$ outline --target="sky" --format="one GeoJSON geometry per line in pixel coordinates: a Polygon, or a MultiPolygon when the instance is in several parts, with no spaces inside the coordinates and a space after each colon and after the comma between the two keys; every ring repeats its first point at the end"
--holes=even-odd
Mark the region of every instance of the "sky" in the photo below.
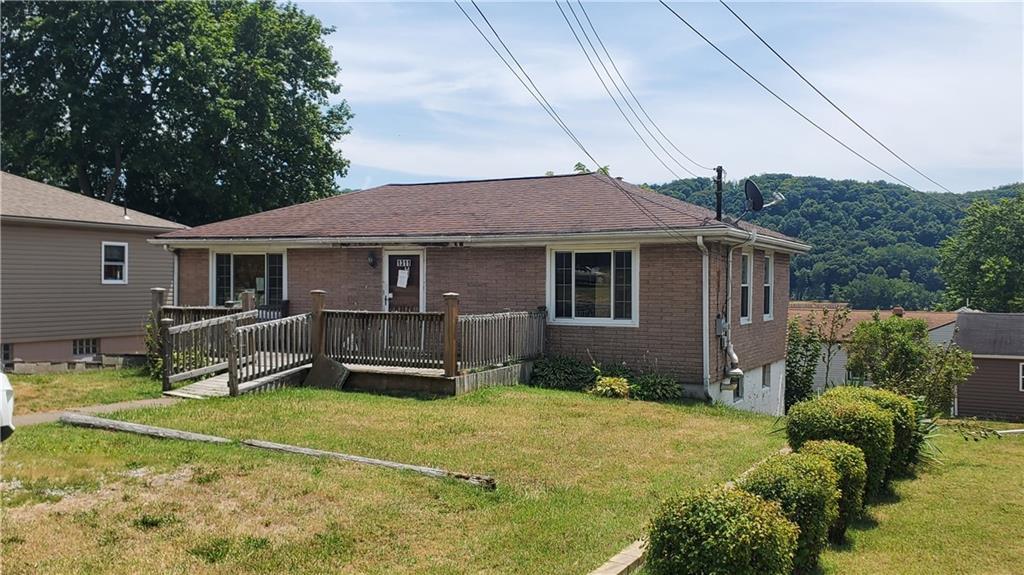
{"type": "MultiPolygon", "coordinates": [[[[927,175],[955,192],[983,189],[1024,179],[1024,3],[734,2],[731,7],[811,81],[879,139],[927,175]]],[[[364,188],[391,183],[526,176],[571,172],[576,162],[592,163],[543,111],[452,2],[384,3],[299,2],[300,7],[337,30],[326,38],[341,69],[337,81],[355,116],[339,148],[352,163],[342,187],[364,188]]],[[[584,2],[588,14],[621,73],[645,109],[674,145],[704,166],[724,165],[730,180],[766,172],[894,181],[817,131],[750,80],[657,2],[618,3],[584,2]]],[[[553,1],[517,3],[479,2],[481,8],[550,103],[593,156],[615,174],[635,183],[663,183],[676,178],[642,144],[606,93],[553,1]]],[[[867,137],[802,82],[718,2],[670,4],[694,26],[777,93],[848,145],[919,190],[938,190],[867,137]]],[[[663,143],[684,166],[705,177],[712,172],[692,165],[663,143]]],[[[689,176],[654,144],[650,144],[675,173],[689,176]]]]}

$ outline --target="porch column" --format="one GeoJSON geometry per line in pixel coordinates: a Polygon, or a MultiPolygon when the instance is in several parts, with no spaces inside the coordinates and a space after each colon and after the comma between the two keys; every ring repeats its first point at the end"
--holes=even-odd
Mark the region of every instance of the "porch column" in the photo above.
{"type": "Polygon", "coordinates": [[[310,329],[311,331],[311,351],[314,361],[325,356],[325,327],[323,319],[323,312],[325,305],[325,297],[327,292],[323,290],[311,290],[310,293],[312,301],[312,312],[310,329]]]}
{"type": "Polygon", "coordinates": [[[458,293],[450,292],[443,294],[445,302],[443,340],[444,344],[443,359],[444,375],[447,377],[455,377],[458,373],[457,346],[457,332],[459,312],[458,293]]]}

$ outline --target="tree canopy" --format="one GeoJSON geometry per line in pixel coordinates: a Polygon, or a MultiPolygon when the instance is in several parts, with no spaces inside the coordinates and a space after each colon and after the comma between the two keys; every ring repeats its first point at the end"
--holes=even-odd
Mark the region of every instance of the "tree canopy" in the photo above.
{"type": "MultiPolygon", "coordinates": [[[[747,214],[744,219],[798,238],[814,246],[809,254],[793,257],[791,269],[791,295],[796,299],[844,300],[861,309],[886,308],[899,304],[908,309],[927,309],[940,304],[945,283],[938,270],[940,243],[957,231],[962,217],[973,200],[983,198],[993,200],[1014,196],[1024,191],[1024,184],[1014,184],[988,190],[958,194],[917,192],[903,186],[880,181],[870,182],[792,176],[788,174],[764,174],[752,177],[769,200],[777,190],[787,198],[785,202],[762,212],[747,214]]],[[[691,178],[649,187],[653,190],[713,209],[715,196],[710,178],[691,178]]],[[[727,183],[724,192],[724,209],[727,214],[738,217],[743,211],[744,196],[741,181],[727,183]]]]}
{"type": "Polygon", "coordinates": [[[125,201],[133,208],[187,224],[194,225],[320,198],[337,192],[336,178],[345,174],[348,164],[336,147],[352,116],[344,100],[331,101],[341,88],[336,79],[339,69],[324,39],[332,30],[292,5],[265,0],[253,3],[237,0],[194,2],[172,0],[167,2],[5,2],[2,14],[2,57],[0,61],[3,170],[109,201],[125,201]]]}
{"type": "Polygon", "coordinates": [[[1014,198],[1002,199],[997,204],[981,199],[970,206],[958,232],[940,244],[940,271],[947,284],[946,299],[948,306],[954,309],[965,304],[990,312],[1024,312],[1024,190],[1014,198]]]}

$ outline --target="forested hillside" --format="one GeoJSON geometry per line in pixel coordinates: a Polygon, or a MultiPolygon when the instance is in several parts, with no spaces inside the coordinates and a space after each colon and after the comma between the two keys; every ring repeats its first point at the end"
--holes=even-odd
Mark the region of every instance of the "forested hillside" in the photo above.
{"type": "MultiPolygon", "coordinates": [[[[884,308],[896,304],[912,309],[930,308],[939,302],[943,282],[937,271],[939,243],[956,231],[964,210],[973,199],[986,198],[992,200],[1024,193],[1024,184],[1014,184],[988,190],[957,194],[916,192],[905,187],[884,182],[865,182],[794,176],[786,174],[764,174],[752,177],[763,192],[767,203],[776,191],[782,192],[787,200],[760,213],[748,214],[744,219],[798,238],[813,245],[811,253],[795,257],[791,272],[791,291],[793,299],[832,299],[848,301],[859,308],[884,308]]],[[[693,178],[650,187],[656,191],[714,209],[713,183],[709,178],[693,178]]],[[[736,217],[744,210],[743,180],[725,185],[725,214],[736,217]]]]}

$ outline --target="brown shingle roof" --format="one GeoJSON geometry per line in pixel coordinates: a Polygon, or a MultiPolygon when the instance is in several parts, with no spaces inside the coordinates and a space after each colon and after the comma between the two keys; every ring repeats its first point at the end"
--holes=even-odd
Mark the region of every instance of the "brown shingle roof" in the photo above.
{"type": "Polygon", "coordinates": [[[94,223],[132,227],[177,229],[185,227],[173,222],[133,210],[128,210],[129,220],[124,219],[124,211],[123,207],[4,172],[0,172],[0,215],[7,217],[16,217],[60,221],[71,223],[94,223]]]}
{"type": "MultiPolygon", "coordinates": [[[[645,214],[606,176],[593,173],[558,176],[414,184],[392,184],[165,234],[161,238],[172,239],[347,237],[352,238],[551,234],[660,230],[660,225],[645,214]]],[[[702,226],[722,226],[711,211],[625,182],[618,182],[662,224],[676,228],[696,228],[702,226]]],[[[744,223],[744,228],[756,228],[762,234],[777,238],[790,239],[779,233],[744,223]]]]}
{"type": "MultiPolygon", "coordinates": [[[[838,306],[847,307],[844,303],[795,301],[791,301],[789,305],[789,316],[800,321],[805,328],[809,326],[813,317],[820,317],[820,311],[827,307],[833,308],[838,306]]],[[[907,319],[917,319],[925,321],[928,331],[953,323],[958,320],[956,312],[904,311],[902,316],[907,319]]],[[[857,325],[863,322],[873,320],[876,310],[860,310],[852,309],[850,313],[849,320],[844,331],[844,338],[850,334],[857,325]]],[[[883,320],[893,315],[893,310],[877,310],[879,316],[883,320]]]]}

